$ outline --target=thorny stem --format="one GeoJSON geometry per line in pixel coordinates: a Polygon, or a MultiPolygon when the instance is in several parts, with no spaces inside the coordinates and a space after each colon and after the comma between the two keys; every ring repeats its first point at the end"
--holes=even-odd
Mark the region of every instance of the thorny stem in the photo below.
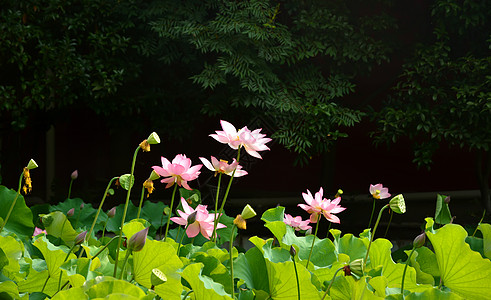
{"type": "Polygon", "coordinates": [[[177,188],[177,184],[175,184],[172,195],[171,200],[171,202],[169,214],[167,222],[166,227],[164,238],[164,242],[166,241],[168,233],[170,223],[170,219],[172,215],[173,208],[175,195],[177,188]]]}
{"type": "Polygon", "coordinates": [[[1,233],[9,218],[11,214],[16,203],[17,199],[20,194],[21,187],[22,183],[23,175],[24,173],[22,172],[20,177],[19,180],[19,184],[17,193],[15,199],[14,199],[10,208],[5,218],[3,223],[0,228],[0,233],[1,233]]]}
{"type": "Polygon", "coordinates": [[[324,295],[321,300],[324,300],[333,284],[333,283],[335,280],[337,273],[345,267],[340,267],[342,268],[337,269],[333,277],[333,278],[330,283],[324,294],[324,295]]]}
{"type": "Polygon", "coordinates": [[[366,266],[372,241],[373,241],[379,222],[381,218],[382,213],[385,209],[389,207],[389,204],[387,204],[382,207],[380,211],[377,219],[375,224],[373,232],[371,236],[364,262],[366,266]]]}
{"type": "Polygon", "coordinates": [[[404,283],[407,267],[409,263],[411,257],[413,253],[416,249],[414,246],[410,253],[406,262],[405,265],[402,278],[401,289],[401,293],[404,299],[404,292],[403,294],[404,288],[404,283]]]}
{"type": "Polygon", "coordinates": [[[140,146],[138,146],[135,151],[133,157],[130,176],[130,184],[128,190],[123,213],[121,225],[119,235],[118,241],[118,245],[116,249],[116,253],[113,277],[116,277],[117,271],[118,261],[119,257],[119,253],[121,245],[122,236],[123,232],[122,232],[129,202],[130,194],[134,181],[133,178],[135,164],[137,155],[140,148],[140,146]]]}
{"type": "Polygon", "coordinates": [[[311,248],[308,259],[306,266],[307,270],[308,268],[311,257],[314,245],[318,230],[319,224],[321,219],[321,215],[319,215],[318,218],[314,235],[312,242],[311,248]]]}

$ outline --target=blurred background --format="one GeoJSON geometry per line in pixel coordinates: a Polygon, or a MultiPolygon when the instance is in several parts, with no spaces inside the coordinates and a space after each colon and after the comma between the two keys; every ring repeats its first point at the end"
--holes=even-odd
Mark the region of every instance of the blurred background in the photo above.
{"type": "MultiPolygon", "coordinates": [[[[339,214],[342,223],[332,227],[357,234],[367,227],[372,203],[368,185],[382,183],[394,195],[403,193],[407,203],[407,214],[393,217],[392,239],[411,239],[419,233],[425,217],[434,216],[437,193],[448,195],[452,200],[450,207],[456,223],[476,225],[485,210],[491,211],[490,190],[491,158],[490,25],[491,3],[487,1],[369,1],[210,1],[2,0],[0,23],[0,183],[15,190],[21,170],[32,157],[41,167],[32,171],[33,192],[25,198],[28,205],[57,202],[66,200],[71,172],[78,169],[79,176],[73,185],[72,194],[97,207],[107,183],[113,177],[130,172],[132,155],[139,143],[155,130],[163,142],[139,154],[135,171],[136,183],[144,181],[163,156],[171,160],[177,154],[185,154],[197,165],[200,157],[233,160],[235,151],[208,136],[220,129],[220,120],[226,120],[238,127],[259,128],[272,139],[261,160],[243,154],[240,161],[249,174],[234,181],[226,208],[227,214],[233,216],[248,202],[260,213],[277,205],[285,206],[287,214],[308,216],[297,207],[308,188],[313,194],[323,187],[326,197],[332,198],[339,188],[344,191],[342,205],[349,209],[339,214]]],[[[201,190],[203,203],[212,205],[217,187],[217,178],[203,166],[199,179],[189,185],[201,190]]],[[[171,191],[156,181],[156,190],[148,199],[169,204],[171,191]]],[[[106,210],[124,201],[125,193],[118,191],[108,199],[106,210]]],[[[252,223],[250,234],[267,234],[257,217],[252,223]]],[[[140,191],[135,188],[132,200],[137,203],[140,191]]]]}

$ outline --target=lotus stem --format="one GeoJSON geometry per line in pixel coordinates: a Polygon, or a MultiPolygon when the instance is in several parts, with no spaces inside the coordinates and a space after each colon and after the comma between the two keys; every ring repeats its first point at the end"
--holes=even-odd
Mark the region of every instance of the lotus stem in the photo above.
{"type": "MultiPolygon", "coordinates": [[[[70,249],[65,258],[63,261],[63,264],[69,257],[69,256],[77,244],[75,242],[74,244],[70,249]]],[[[60,269],[60,273],[58,285],[58,290],[56,291],[60,291],[61,285],[61,283],[63,271],[64,270],[60,269]]],[[[44,288],[43,289],[44,291],[44,288]]]]}
{"type": "Polygon", "coordinates": [[[217,190],[216,194],[215,203],[215,214],[214,227],[212,237],[213,240],[216,244],[217,237],[216,232],[216,228],[218,223],[217,221],[218,217],[217,212],[218,214],[218,210],[219,192],[220,190],[222,173],[219,173],[218,180],[217,190]]]}
{"type": "Polygon", "coordinates": [[[114,237],[102,248],[90,259],[92,259],[96,258],[99,254],[103,252],[109,245],[110,244],[119,237],[117,236],[114,237]]]}
{"type": "Polygon", "coordinates": [[[391,222],[393,215],[393,213],[391,209],[390,211],[390,216],[389,220],[384,236],[384,238],[386,238],[391,222]]]}
{"type": "Polygon", "coordinates": [[[122,268],[119,279],[122,279],[123,277],[124,272],[126,264],[130,255],[133,252],[129,249],[127,249],[127,250],[124,261],[122,267],[122,268]]]}
{"type": "Polygon", "coordinates": [[[69,185],[67,200],[68,199],[70,199],[71,195],[72,184],[74,180],[72,177],[69,185]]]}
{"type": "Polygon", "coordinates": [[[308,268],[311,257],[314,245],[318,230],[319,224],[321,219],[321,215],[319,215],[318,218],[314,235],[312,243],[311,248],[308,259],[306,266],[307,270],[308,268]]]}
{"type": "Polygon", "coordinates": [[[20,176],[19,181],[18,190],[16,195],[11,205],[3,223],[0,228],[0,233],[2,232],[5,225],[6,225],[9,218],[15,206],[17,199],[20,194],[21,187],[22,185],[22,180],[24,175],[23,171],[20,176]]]}
{"type": "Polygon", "coordinates": [[[371,226],[371,224],[375,208],[375,203],[376,199],[374,198],[373,197],[373,202],[371,214],[368,226],[369,229],[371,226]]]}
{"type": "Polygon", "coordinates": [[[335,280],[337,273],[345,267],[340,267],[342,268],[337,269],[333,277],[333,278],[330,283],[323,296],[321,300],[324,300],[333,284],[335,280]]]}
{"type": "Polygon", "coordinates": [[[374,228],[373,233],[371,236],[364,262],[366,267],[368,259],[370,248],[376,232],[376,230],[380,221],[382,213],[385,209],[389,207],[389,204],[385,205],[384,205],[379,212],[378,217],[375,224],[374,228]]]}
{"type": "Polygon", "coordinates": [[[169,229],[170,221],[170,219],[172,215],[173,208],[175,195],[177,188],[177,184],[175,184],[172,195],[171,200],[170,210],[167,222],[166,227],[164,238],[164,242],[166,241],[169,229]]]}
{"type": "MultiPolygon", "coordinates": [[[[474,231],[472,235],[472,237],[474,237],[477,231],[479,224],[481,224],[484,218],[486,213],[486,209],[485,208],[482,216],[482,217],[479,222],[474,231]]],[[[1,229],[0,231],[1,233],[1,229]]]]}
{"type": "Polygon", "coordinates": [[[131,164],[130,182],[125,203],[124,209],[119,235],[118,241],[118,245],[116,249],[116,253],[113,277],[116,277],[118,264],[119,254],[120,249],[121,245],[122,236],[123,232],[122,232],[126,215],[129,202],[130,195],[132,186],[134,182],[133,177],[135,164],[137,155],[140,148],[140,146],[138,146],[135,151],[133,157],[132,166],[131,164]]]}
{"type": "Polygon", "coordinates": [[[232,298],[235,299],[235,286],[234,279],[233,260],[233,251],[234,237],[234,233],[236,226],[234,223],[231,230],[230,242],[229,240],[230,248],[229,246],[230,264],[231,283],[232,289],[232,298]]]}
{"type": "Polygon", "coordinates": [[[407,267],[409,263],[410,259],[412,255],[416,249],[416,247],[413,247],[411,251],[405,264],[405,265],[402,277],[401,290],[401,294],[403,297],[404,299],[404,292],[403,294],[404,288],[404,283],[407,267]]]}
{"type": "Polygon", "coordinates": [[[296,278],[297,286],[297,290],[298,300],[300,300],[301,299],[300,294],[300,287],[298,275],[295,259],[296,258],[292,257],[294,267],[296,278]]]}
{"type": "Polygon", "coordinates": [[[144,196],[145,188],[146,187],[142,186],[141,198],[140,199],[137,215],[137,219],[139,219],[142,205],[143,204],[144,196]]]}
{"type": "Polygon", "coordinates": [[[188,223],[185,227],[185,229],[182,236],[181,237],[178,247],[177,251],[177,255],[179,258],[180,250],[184,236],[186,235],[186,231],[189,225],[188,223]]]}

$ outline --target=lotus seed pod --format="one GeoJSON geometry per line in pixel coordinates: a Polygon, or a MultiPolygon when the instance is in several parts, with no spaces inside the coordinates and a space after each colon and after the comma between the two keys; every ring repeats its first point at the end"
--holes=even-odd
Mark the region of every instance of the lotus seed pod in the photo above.
{"type": "Polygon", "coordinates": [[[399,214],[403,214],[406,212],[406,208],[404,198],[402,194],[399,194],[391,199],[389,202],[390,207],[394,212],[399,214]]]}
{"type": "Polygon", "coordinates": [[[149,179],[152,180],[152,181],[160,178],[160,175],[154,171],[152,169],[151,175],[150,173],[149,179]]]}
{"type": "Polygon", "coordinates": [[[149,228],[149,227],[146,228],[136,233],[128,240],[128,244],[127,248],[132,251],[134,252],[141,251],[143,248],[145,244],[149,228]]]}
{"type": "Polygon", "coordinates": [[[248,203],[243,209],[241,215],[244,220],[246,220],[256,216],[257,215],[255,211],[253,209],[248,203]]]}
{"type": "Polygon", "coordinates": [[[147,142],[150,144],[158,144],[160,143],[160,139],[157,133],[156,132],[152,132],[147,139],[147,142]]]}
{"type": "Polygon", "coordinates": [[[67,217],[72,217],[74,214],[75,210],[76,209],[72,208],[67,212],[67,217]]]}
{"type": "Polygon", "coordinates": [[[76,180],[78,177],[78,170],[76,170],[71,173],[71,178],[72,180],[76,180]]]}
{"type": "Polygon", "coordinates": [[[189,224],[193,224],[196,220],[197,211],[194,211],[194,212],[189,215],[188,214],[187,221],[188,226],[189,224]]]}
{"type": "Polygon", "coordinates": [[[361,277],[364,275],[364,259],[360,258],[362,259],[357,259],[350,262],[349,266],[351,274],[361,277]]]}
{"type": "Polygon", "coordinates": [[[154,287],[164,283],[167,281],[167,277],[165,275],[162,271],[156,268],[153,268],[151,274],[151,283],[152,287],[154,287]]]}
{"type": "Polygon", "coordinates": [[[32,159],[31,159],[28,164],[27,166],[27,170],[28,169],[30,170],[38,167],[37,163],[32,159]]]}

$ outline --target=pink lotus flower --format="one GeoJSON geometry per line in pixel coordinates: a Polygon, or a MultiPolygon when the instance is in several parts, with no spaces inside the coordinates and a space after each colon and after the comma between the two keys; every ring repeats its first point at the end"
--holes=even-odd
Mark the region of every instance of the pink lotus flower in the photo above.
{"type": "MultiPolygon", "coordinates": [[[[184,211],[176,210],[180,217],[172,217],[171,220],[176,223],[184,226],[188,225],[186,230],[187,236],[191,238],[196,236],[200,231],[205,238],[210,239],[211,235],[213,234],[214,222],[218,214],[214,213],[208,213],[207,206],[199,205],[194,209],[189,206],[183,197],[181,197],[181,201],[184,211]],[[195,212],[194,222],[188,224],[188,217],[195,212]]],[[[220,223],[217,224],[217,229],[224,228],[227,227],[220,223]]]]}
{"type": "Polygon", "coordinates": [[[210,134],[211,137],[222,143],[228,144],[231,148],[236,149],[240,147],[244,147],[247,152],[252,156],[258,158],[262,158],[258,152],[259,151],[270,150],[265,144],[272,140],[269,138],[265,138],[266,135],[260,133],[261,129],[258,129],[251,131],[246,126],[237,131],[235,127],[230,123],[221,119],[221,124],[223,131],[216,131],[216,134],[210,134]]]}
{"type": "Polygon", "coordinates": [[[302,204],[297,204],[299,206],[310,214],[310,222],[315,223],[318,221],[321,214],[328,220],[333,223],[340,223],[340,219],[336,216],[334,214],[344,211],[346,208],[340,206],[339,203],[342,197],[338,197],[331,201],[327,199],[323,198],[323,191],[322,186],[319,191],[315,195],[313,198],[311,193],[308,189],[306,193],[302,193],[303,198],[308,205],[302,204]]]}
{"type": "Polygon", "coordinates": [[[191,167],[191,160],[184,155],[178,154],[170,163],[165,157],[161,157],[162,163],[162,167],[156,166],[152,167],[154,171],[158,174],[163,177],[168,177],[161,180],[162,183],[167,183],[166,188],[173,186],[174,182],[188,190],[192,190],[189,186],[187,182],[196,179],[200,173],[202,165],[198,165],[191,167]]]}
{"type": "Polygon", "coordinates": [[[390,197],[391,195],[392,194],[388,193],[388,188],[382,186],[384,185],[380,184],[377,184],[375,185],[370,185],[369,191],[375,199],[384,199],[390,197]]]}
{"type": "Polygon", "coordinates": [[[46,230],[43,230],[37,227],[36,226],[34,230],[33,237],[34,237],[40,234],[44,234],[47,235],[47,234],[46,230]]]}
{"type": "Polygon", "coordinates": [[[234,177],[240,177],[248,174],[246,171],[242,170],[242,165],[241,167],[235,159],[234,159],[232,164],[228,164],[228,162],[223,160],[218,161],[215,157],[211,156],[211,162],[206,159],[207,158],[200,157],[201,162],[202,161],[206,168],[216,173],[222,173],[231,176],[235,169],[234,177]]]}
{"type": "Polygon", "coordinates": [[[311,222],[308,220],[303,221],[301,217],[300,216],[292,217],[291,215],[287,214],[285,214],[284,217],[284,223],[292,227],[297,231],[302,230],[307,230],[313,228],[309,225],[307,225],[311,222]]]}

